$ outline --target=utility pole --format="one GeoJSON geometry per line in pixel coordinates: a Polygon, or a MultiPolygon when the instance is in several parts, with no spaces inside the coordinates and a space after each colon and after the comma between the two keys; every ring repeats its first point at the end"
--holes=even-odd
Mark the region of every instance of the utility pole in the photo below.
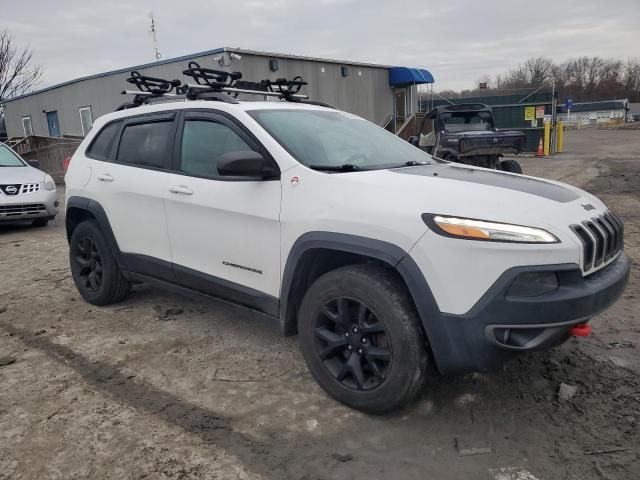
{"type": "Polygon", "coordinates": [[[551,123],[552,127],[551,142],[551,154],[554,154],[556,151],[557,117],[556,119],[557,112],[557,108],[555,95],[556,91],[555,86],[555,76],[552,81],[552,104],[551,123]]]}
{"type": "Polygon", "coordinates": [[[156,61],[159,61],[162,57],[159,51],[158,46],[154,16],[153,11],[150,11],[148,15],[151,21],[150,29],[148,32],[152,40],[152,46],[154,50],[156,61]]]}

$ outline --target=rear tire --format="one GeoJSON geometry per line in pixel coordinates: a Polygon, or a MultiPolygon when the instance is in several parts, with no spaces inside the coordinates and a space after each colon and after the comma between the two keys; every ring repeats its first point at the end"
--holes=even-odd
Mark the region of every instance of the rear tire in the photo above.
{"type": "Polygon", "coordinates": [[[299,330],[301,351],[312,376],[330,396],[349,407],[369,413],[380,414],[400,408],[414,400],[421,390],[427,373],[427,346],[414,305],[404,286],[394,273],[375,265],[350,265],[329,272],[317,279],[306,292],[299,313],[299,330]]]}
{"type": "Polygon", "coordinates": [[[504,171],[515,173],[522,174],[523,172],[521,165],[515,160],[505,160],[500,162],[500,169],[504,171]]]}
{"type": "Polygon", "coordinates": [[[124,277],[117,264],[113,253],[95,220],[89,220],[81,223],[75,228],[71,237],[69,256],[72,275],[77,288],[84,299],[93,305],[102,306],[118,302],[125,298],[131,289],[131,283],[124,277]]]}

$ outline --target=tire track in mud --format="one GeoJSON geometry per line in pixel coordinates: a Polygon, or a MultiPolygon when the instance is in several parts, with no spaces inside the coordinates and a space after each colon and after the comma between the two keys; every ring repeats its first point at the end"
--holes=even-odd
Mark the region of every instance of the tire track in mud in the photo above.
{"type": "Polygon", "coordinates": [[[142,413],[150,414],[176,426],[189,433],[196,435],[209,446],[220,448],[237,459],[247,472],[265,478],[286,478],[282,468],[287,462],[286,447],[277,452],[273,450],[272,445],[285,446],[289,440],[270,438],[270,446],[247,435],[234,431],[231,418],[189,402],[131,376],[130,372],[126,372],[106,362],[88,358],[66,346],[55,343],[45,336],[34,336],[33,332],[16,327],[3,321],[0,327],[11,335],[16,337],[28,347],[36,349],[56,361],[72,369],[86,382],[94,388],[106,394],[117,402],[125,403],[142,413]]]}

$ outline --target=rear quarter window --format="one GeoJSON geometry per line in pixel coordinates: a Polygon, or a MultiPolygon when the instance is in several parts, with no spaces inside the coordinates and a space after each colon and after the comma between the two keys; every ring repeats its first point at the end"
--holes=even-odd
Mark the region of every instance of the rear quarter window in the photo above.
{"type": "Polygon", "coordinates": [[[119,132],[122,121],[116,121],[108,124],[101,129],[91,143],[86,152],[87,157],[99,160],[110,160],[110,153],[118,132],[119,132]]]}

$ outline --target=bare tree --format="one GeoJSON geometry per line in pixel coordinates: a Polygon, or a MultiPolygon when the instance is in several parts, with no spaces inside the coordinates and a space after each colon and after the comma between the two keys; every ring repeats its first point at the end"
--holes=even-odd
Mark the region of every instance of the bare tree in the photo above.
{"type": "Polygon", "coordinates": [[[495,83],[498,88],[505,89],[534,88],[549,82],[553,78],[556,73],[556,68],[552,61],[545,57],[534,57],[527,60],[516,68],[507,72],[506,74],[496,77],[495,83]]]}
{"type": "Polygon", "coordinates": [[[623,75],[624,89],[632,102],[640,102],[640,62],[629,60],[624,68],[624,77],[623,75]]]}
{"type": "Polygon", "coordinates": [[[449,91],[439,92],[448,98],[500,95],[518,91],[530,91],[544,85],[549,85],[553,79],[560,102],[569,97],[578,102],[628,98],[632,102],[640,102],[640,60],[630,58],[626,63],[617,59],[584,56],[570,59],[561,64],[555,64],[546,57],[529,58],[515,68],[496,76],[492,82],[486,75],[479,78],[488,82],[488,89],[481,90],[477,88],[460,92],[449,91]]]}
{"type": "Polygon", "coordinates": [[[450,90],[444,90],[437,92],[437,96],[443,98],[451,99],[460,97],[460,92],[454,90],[448,89],[450,90]]]}
{"type": "Polygon", "coordinates": [[[6,100],[12,97],[21,95],[27,92],[40,82],[42,74],[42,67],[39,65],[32,65],[32,51],[28,45],[20,50],[15,44],[13,36],[6,29],[0,32],[0,105],[6,100]]]}

